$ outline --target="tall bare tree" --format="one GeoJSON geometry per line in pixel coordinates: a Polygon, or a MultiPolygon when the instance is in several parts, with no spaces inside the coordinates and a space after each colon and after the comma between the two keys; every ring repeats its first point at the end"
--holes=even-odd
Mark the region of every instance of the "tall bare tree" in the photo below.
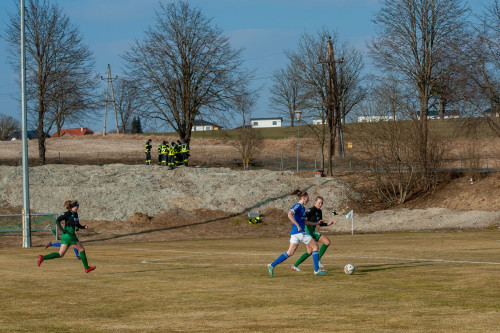
{"type": "MultiPolygon", "coordinates": [[[[362,57],[354,48],[350,48],[347,43],[340,45],[335,33],[324,28],[315,35],[305,34],[301,37],[296,51],[287,51],[287,56],[300,75],[300,79],[307,91],[308,103],[309,112],[315,112],[317,117],[321,116],[318,112],[326,111],[326,122],[328,126],[329,138],[328,153],[329,157],[328,162],[329,174],[333,173],[333,157],[335,153],[335,142],[340,145],[340,134],[342,130],[342,119],[346,117],[341,112],[348,113],[360,100],[357,96],[361,85],[360,72],[362,65],[362,57]],[[339,61],[338,53],[345,60],[339,61]],[[334,57],[333,50],[337,53],[337,58],[334,57]]],[[[337,153],[341,153],[341,149],[337,149],[337,153]]]]}
{"type": "Polygon", "coordinates": [[[132,129],[132,119],[136,116],[141,116],[143,112],[145,112],[143,107],[144,103],[140,89],[134,80],[122,78],[116,80],[116,83],[114,87],[114,93],[116,104],[116,108],[120,122],[120,133],[129,133],[132,129]]]}
{"type": "Polygon", "coordinates": [[[273,84],[270,89],[271,96],[270,99],[270,107],[289,119],[292,127],[294,126],[296,111],[304,111],[307,107],[307,102],[308,96],[306,88],[301,79],[301,75],[292,64],[288,64],[285,68],[274,71],[272,77],[273,84]]]}
{"type": "Polygon", "coordinates": [[[485,10],[480,19],[480,25],[476,28],[475,39],[469,48],[471,55],[469,65],[472,88],[474,92],[469,100],[473,103],[474,108],[471,114],[471,119],[480,117],[480,120],[484,120],[495,133],[500,137],[500,30],[500,4],[499,0],[494,0],[485,10]]]}
{"type": "Polygon", "coordinates": [[[155,19],[156,25],[147,29],[145,33],[145,40],[138,42],[124,55],[131,77],[137,80],[151,105],[151,110],[149,116],[162,121],[171,126],[179,135],[182,140],[189,142],[191,137],[191,130],[195,119],[203,110],[206,114],[223,113],[231,109],[232,96],[238,95],[234,88],[247,79],[249,74],[242,70],[241,49],[235,50],[231,48],[228,37],[224,37],[220,29],[212,25],[211,20],[205,17],[200,10],[193,8],[185,0],[168,4],[160,3],[160,7],[156,12],[155,19]]]}
{"type": "MultiPolygon", "coordinates": [[[[82,37],[77,28],[70,23],[69,17],[65,15],[60,7],[45,0],[27,0],[26,17],[26,64],[28,109],[34,117],[38,135],[39,162],[45,165],[45,156],[46,150],[45,135],[51,128],[55,122],[79,112],[87,110],[87,97],[91,96],[95,87],[94,82],[91,78],[94,65],[92,55],[89,49],[83,42],[82,37]]],[[[20,18],[17,14],[11,13],[5,36],[9,46],[9,59],[14,69],[19,70],[20,66],[19,46],[20,40],[20,18]]]]}
{"type": "Polygon", "coordinates": [[[410,103],[406,108],[414,122],[416,129],[416,135],[420,165],[424,178],[431,178],[428,174],[433,164],[429,162],[428,127],[428,115],[432,91],[446,67],[441,65],[454,54],[458,55],[457,41],[466,33],[467,11],[462,0],[384,0],[383,5],[374,20],[377,30],[377,34],[369,45],[374,62],[386,75],[390,75],[409,91],[415,91],[414,101],[417,106],[416,110],[410,103]]]}

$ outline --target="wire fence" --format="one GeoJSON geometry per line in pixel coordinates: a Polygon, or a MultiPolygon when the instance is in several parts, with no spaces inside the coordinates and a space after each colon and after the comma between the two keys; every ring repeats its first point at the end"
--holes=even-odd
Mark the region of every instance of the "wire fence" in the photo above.
{"type": "MultiPolygon", "coordinates": [[[[328,166],[327,156],[322,157],[321,152],[315,151],[309,151],[301,152],[298,159],[295,151],[276,150],[278,151],[255,156],[250,162],[250,169],[264,169],[289,171],[326,170],[328,166]]],[[[99,166],[119,163],[129,165],[145,165],[144,153],[139,151],[118,152],[100,152],[80,154],[76,153],[68,154],[57,152],[46,155],[46,164],[95,165],[99,166]]],[[[441,167],[442,171],[465,172],[495,172],[500,170],[500,154],[496,152],[484,151],[477,152],[472,157],[465,152],[460,152],[451,153],[443,157],[441,167]]],[[[189,165],[195,167],[226,167],[234,169],[243,169],[242,159],[234,156],[229,157],[225,154],[220,154],[216,149],[199,155],[192,155],[189,159],[189,165]]],[[[333,170],[337,172],[364,172],[374,170],[373,160],[353,153],[348,149],[344,157],[333,157],[333,170]]],[[[0,165],[21,166],[21,153],[18,157],[0,158],[0,165]]],[[[29,158],[29,166],[39,165],[38,158],[29,158]]],[[[153,154],[153,164],[158,163],[158,158],[153,154]]]]}
{"type": "MultiPolygon", "coordinates": [[[[51,232],[57,240],[57,233],[56,220],[58,215],[55,213],[34,213],[30,214],[31,230],[33,232],[37,232],[46,231],[51,232]]],[[[19,232],[23,232],[23,222],[24,214],[0,214],[0,233],[19,232]]]]}

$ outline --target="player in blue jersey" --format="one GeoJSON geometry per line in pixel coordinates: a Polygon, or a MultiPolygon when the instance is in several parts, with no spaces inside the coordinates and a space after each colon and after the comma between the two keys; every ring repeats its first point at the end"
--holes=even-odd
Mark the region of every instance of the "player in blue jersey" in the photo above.
{"type": "Polygon", "coordinates": [[[306,232],[305,227],[306,223],[305,216],[306,211],[304,206],[306,205],[309,200],[308,194],[299,190],[295,190],[291,195],[297,195],[300,201],[292,207],[288,213],[288,217],[292,223],[290,243],[289,249],[283,253],[272,263],[267,265],[271,278],[274,274],[274,268],[279,264],[287,259],[294,254],[300,242],[302,242],[312,249],[312,254],[314,266],[314,274],[319,275],[327,274],[327,271],[319,268],[318,261],[319,263],[318,245],[311,235],[306,232]]]}

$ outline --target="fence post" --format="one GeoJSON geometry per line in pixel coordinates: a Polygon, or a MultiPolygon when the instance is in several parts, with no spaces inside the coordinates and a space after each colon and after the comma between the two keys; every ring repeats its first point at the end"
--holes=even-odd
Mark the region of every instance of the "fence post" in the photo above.
{"type": "Polygon", "coordinates": [[[284,169],[284,165],[283,154],[283,150],[281,150],[281,154],[280,167],[280,171],[283,171],[284,169]]]}
{"type": "Polygon", "coordinates": [[[61,164],[61,154],[62,153],[58,152],[58,164],[61,164]]]}
{"type": "Polygon", "coordinates": [[[350,148],[349,150],[349,164],[351,171],[352,169],[352,153],[350,148]]]}
{"type": "Polygon", "coordinates": [[[486,151],[486,172],[488,173],[489,172],[488,157],[488,151],[486,151]]]}

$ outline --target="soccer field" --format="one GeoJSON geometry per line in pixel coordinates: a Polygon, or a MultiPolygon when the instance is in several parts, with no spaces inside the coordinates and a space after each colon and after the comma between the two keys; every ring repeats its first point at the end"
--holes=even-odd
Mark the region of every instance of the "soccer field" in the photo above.
{"type": "Polygon", "coordinates": [[[0,305],[0,331],[39,332],[188,332],[225,331],[291,332],[312,331],[325,332],[348,331],[371,332],[498,332],[500,324],[500,232],[496,230],[474,232],[402,233],[352,235],[327,235],[333,241],[322,260],[329,272],[323,276],[314,276],[311,258],[302,264],[302,272],[293,272],[289,268],[305,249],[301,244],[296,254],[276,268],[274,277],[270,278],[266,265],[288,248],[288,238],[212,240],[119,244],[85,243],[89,264],[98,266],[96,271],[86,274],[71,250],[63,259],[47,260],[37,267],[37,255],[49,253],[50,249],[39,248],[23,249],[0,249],[1,300],[0,305]],[[355,275],[344,275],[343,266],[349,262],[356,266],[355,275]]]}

